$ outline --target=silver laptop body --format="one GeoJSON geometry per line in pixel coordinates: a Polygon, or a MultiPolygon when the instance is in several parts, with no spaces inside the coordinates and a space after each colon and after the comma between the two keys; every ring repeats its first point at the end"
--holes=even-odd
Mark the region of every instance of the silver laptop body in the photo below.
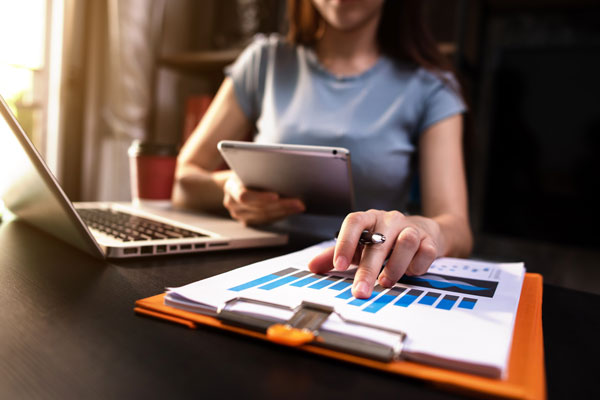
{"type": "Polygon", "coordinates": [[[218,216],[140,206],[136,207],[129,203],[96,202],[74,203],[70,201],[10,110],[4,99],[0,95],[0,164],[2,171],[0,182],[0,193],[7,208],[19,218],[60,239],[98,258],[122,258],[196,252],[279,245],[287,243],[287,235],[251,228],[230,219],[218,216]],[[127,218],[139,225],[150,226],[153,233],[131,236],[123,230],[113,231],[97,226],[95,215],[108,213],[119,219],[127,218]],[[162,229],[163,234],[155,233],[162,229]]]}

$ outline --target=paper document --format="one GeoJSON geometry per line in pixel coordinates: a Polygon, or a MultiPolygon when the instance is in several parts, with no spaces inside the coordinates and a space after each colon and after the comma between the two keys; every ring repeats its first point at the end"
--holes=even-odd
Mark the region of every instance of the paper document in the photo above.
{"type": "MultiPolygon", "coordinates": [[[[332,271],[326,274],[313,274],[306,267],[312,258],[334,242],[328,241],[297,252],[260,262],[178,288],[170,288],[165,299],[167,305],[210,315],[226,302],[237,297],[241,297],[283,305],[293,308],[306,301],[332,306],[344,318],[383,329],[368,328],[361,326],[347,326],[339,317],[332,315],[322,326],[323,330],[348,334],[391,346],[396,345],[397,337],[384,330],[403,331],[407,335],[402,354],[407,359],[492,377],[501,378],[506,374],[514,325],[525,269],[523,263],[491,263],[462,259],[438,258],[424,275],[411,277],[405,276],[392,288],[375,287],[370,299],[357,299],[352,296],[351,289],[355,268],[344,272],[332,271]]],[[[281,308],[259,307],[247,304],[239,311],[271,318],[275,321],[284,321],[292,317],[292,312],[281,308]]]]}

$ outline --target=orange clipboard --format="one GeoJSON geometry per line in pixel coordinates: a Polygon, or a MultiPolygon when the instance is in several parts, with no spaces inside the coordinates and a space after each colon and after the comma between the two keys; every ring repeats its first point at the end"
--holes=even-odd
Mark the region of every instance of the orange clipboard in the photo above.
{"type": "MultiPolygon", "coordinates": [[[[302,350],[380,370],[426,381],[435,386],[444,389],[485,398],[492,397],[510,399],[546,399],[546,387],[542,323],[542,302],[543,278],[540,274],[526,273],[524,280],[518,309],[516,317],[507,378],[503,380],[488,378],[404,360],[387,362],[378,361],[307,344],[296,347],[302,350]]],[[[174,322],[196,330],[201,324],[269,341],[266,334],[259,332],[226,324],[217,318],[182,310],[164,305],[164,293],[136,301],[134,311],[140,314],[174,322]]]]}

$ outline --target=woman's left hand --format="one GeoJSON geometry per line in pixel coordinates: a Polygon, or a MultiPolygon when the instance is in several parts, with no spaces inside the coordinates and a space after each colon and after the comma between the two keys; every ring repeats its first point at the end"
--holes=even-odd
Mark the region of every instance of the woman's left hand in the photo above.
{"type": "Polygon", "coordinates": [[[321,273],[331,270],[345,271],[352,264],[358,264],[358,269],[355,276],[352,291],[355,298],[369,298],[377,278],[382,286],[391,287],[404,275],[419,275],[425,273],[436,258],[444,255],[444,242],[440,226],[435,220],[420,216],[407,216],[397,211],[370,210],[365,212],[350,213],[344,220],[335,246],[326,250],[311,261],[308,266],[312,272],[321,273]],[[385,235],[386,241],[380,244],[360,245],[359,240],[364,229],[385,235]],[[380,269],[389,255],[384,271],[380,269]]]}

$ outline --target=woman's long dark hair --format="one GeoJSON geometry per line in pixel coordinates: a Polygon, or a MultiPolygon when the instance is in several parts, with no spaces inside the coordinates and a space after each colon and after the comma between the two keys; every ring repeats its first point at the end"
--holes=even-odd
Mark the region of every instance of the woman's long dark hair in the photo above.
{"type": "MultiPolygon", "coordinates": [[[[383,7],[377,35],[377,41],[381,52],[397,62],[411,62],[432,71],[453,71],[451,62],[440,51],[425,21],[422,0],[385,0],[383,7]]],[[[291,43],[309,46],[313,46],[317,40],[320,24],[320,15],[310,0],[288,0],[288,15],[289,27],[287,38],[291,43]]]]}

